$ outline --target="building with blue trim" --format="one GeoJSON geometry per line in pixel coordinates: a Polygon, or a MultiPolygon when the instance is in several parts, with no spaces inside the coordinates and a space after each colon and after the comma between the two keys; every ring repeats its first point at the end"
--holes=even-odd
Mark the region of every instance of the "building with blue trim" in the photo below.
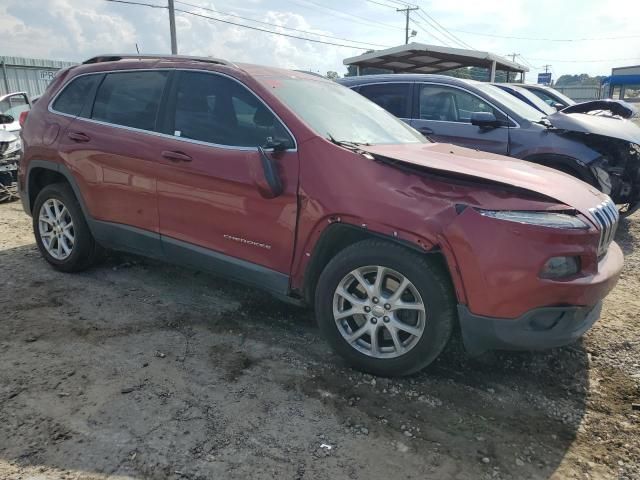
{"type": "Polygon", "coordinates": [[[612,68],[612,75],[607,77],[602,81],[604,96],[615,99],[622,100],[629,102],[636,102],[640,103],[640,65],[634,66],[612,68]]]}

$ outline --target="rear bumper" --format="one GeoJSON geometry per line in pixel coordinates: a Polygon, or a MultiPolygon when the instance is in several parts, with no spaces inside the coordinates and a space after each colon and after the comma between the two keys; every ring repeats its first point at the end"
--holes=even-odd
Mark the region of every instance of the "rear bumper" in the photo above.
{"type": "Polygon", "coordinates": [[[464,344],[468,352],[473,355],[496,349],[511,350],[536,350],[557,347],[572,343],[582,336],[599,318],[602,308],[601,300],[595,306],[589,307],[545,307],[534,309],[515,319],[501,319],[481,316],[472,314],[465,305],[458,305],[458,311],[464,344]]]}

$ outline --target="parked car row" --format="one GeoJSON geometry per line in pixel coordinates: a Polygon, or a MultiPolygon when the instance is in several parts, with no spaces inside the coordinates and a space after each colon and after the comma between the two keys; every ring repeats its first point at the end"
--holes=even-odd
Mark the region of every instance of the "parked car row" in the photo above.
{"type": "Polygon", "coordinates": [[[617,282],[624,255],[614,240],[619,215],[608,194],[560,171],[512,157],[578,151],[586,161],[585,166],[560,154],[550,158],[591,174],[602,156],[577,135],[563,135],[535,110],[498,88],[415,76],[349,84],[365,96],[319,76],[210,58],[104,55],[60,72],[27,116],[23,128],[24,154],[19,166],[19,189],[25,211],[32,216],[36,243],[46,261],[63,273],[91,267],[104,247],[141,254],[209,271],[268,291],[282,300],[314,307],[321,332],[337,352],[357,368],[380,375],[405,375],[422,369],[439,355],[458,325],[467,349],[475,354],[494,348],[533,349],[565,345],[580,337],[599,317],[602,301],[617,282]],[[475,147],[470,148],[428,141],[420,132],[436,139],[475,147]]]}
{"type": "Polygon", "coordinates": [[[640,208],[640,128],[632,122],[615,113],[608,115],[587,115],[589,111],[609,109],[618,112],[626,107],[619,102],[600,101],[570,106],[559,112],[525,89],[507,84],[495,85],[439,75],[402,75],[373,75],[340,79],[340,83],[360,93],[415,128],[430,139],[522,159],[554,168],[580,179],[609,195],[620,208],[620,213],[627,215],[640,208]]]}

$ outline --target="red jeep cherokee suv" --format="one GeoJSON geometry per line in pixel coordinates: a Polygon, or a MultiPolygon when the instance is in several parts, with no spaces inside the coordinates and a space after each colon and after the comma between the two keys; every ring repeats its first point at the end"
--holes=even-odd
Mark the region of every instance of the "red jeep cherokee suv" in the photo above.
{"type": "Polygon", "coordinates": [[[32,216],[37,244],[45,259],[60,271],[71,272],[90,267],[102,247],[131,252],[211,271],[296,302],[314,305],[320,329],[334,348],[357,368],[383,375],[410,374],[428,365],[441,353],[458,321],[468,350],[475,353],[494,348],[533,349],[563,345],[578,339],[600,316],[601,302],[617,281],[624,260],[620,248],[612,241],[618,221],[617,210],[607,196],[569,175],[538,165],[473,150],[428,142],[423,136],[356,92],[321,78],[297,72],[207,58],[105,55],[60,72],[29,114],[23,130],[24,155],[19,167],[19,186],[25,211],[32,216]]]}

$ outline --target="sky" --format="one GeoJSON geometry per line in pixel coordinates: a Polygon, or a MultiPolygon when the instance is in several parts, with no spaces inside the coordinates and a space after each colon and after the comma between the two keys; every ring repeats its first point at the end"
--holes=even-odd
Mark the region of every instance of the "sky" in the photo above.
{"type": "MultiPolygon", "coordinates": [[[[502,55],[515,53],[517,62],[533,67],[527,75],[527,82],[533,81],[547,63],[555,79],[564,74],[608,75],[614,66],[640,65],[640,2],[636,0],[617,0],[614,9],[601,0],[407,0],[421,9],[412,13],[411,29],[417,31],[415,42],[460,47],[459,40],[476,49],[502,55]],[[434,24],[434,20],[456,38],[450,37],[434,24]]],[[[316,71],[323,74],[332,69],[342,75],[346,72],[342,59],[363,53],[367,49],[379,49],[404,44],[404,15],[393,8],[400,0],[184,0],[188,4],[175,0],[177,9],[280,32],[349,46],[327,45],[266,33],[179,12],[176,16],[178,47],[181,54],[221,57],[236,62],[245,62],[316,71]],[[254,19],[269,25],[243,20],[223,13],[254,19]]],[[[103,0],[0,0],[0,55],[80,61],[101,53],[135,52],[136,44],[142,53],[168,53],[170,49],[168,13],[165,9],[114,3],[103,0]]],[[[163,6],[167,0],[130,0],[163,6]]]]}

